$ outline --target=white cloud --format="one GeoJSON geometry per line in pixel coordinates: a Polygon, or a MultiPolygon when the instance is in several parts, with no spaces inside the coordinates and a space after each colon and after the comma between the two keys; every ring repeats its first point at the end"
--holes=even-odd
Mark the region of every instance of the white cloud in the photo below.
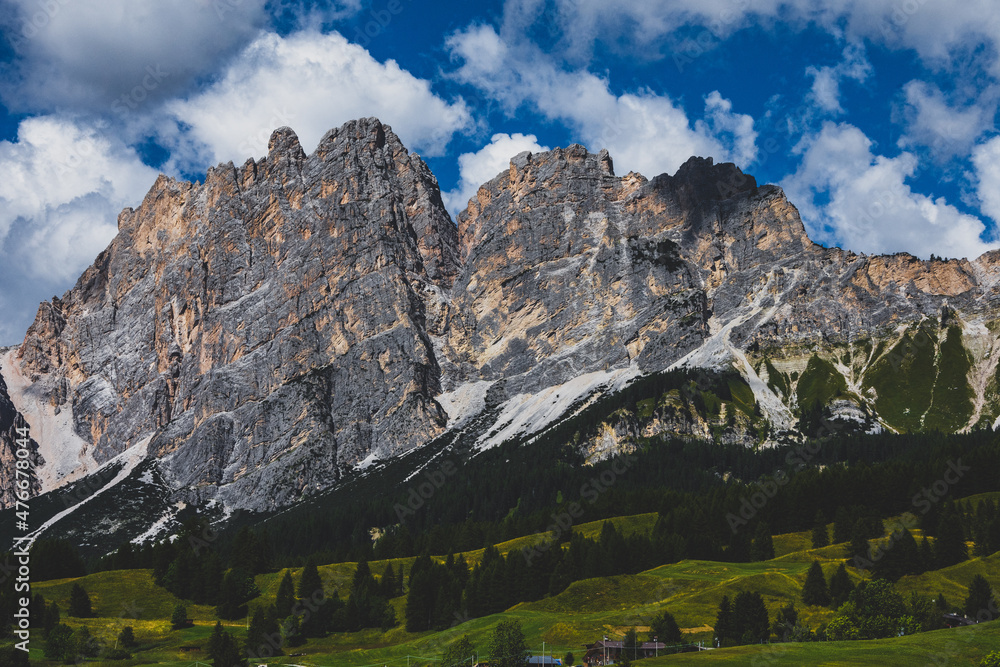
{"type": "Polygon", "coordinates": [[[472,126],[470,113],[462,100],[449,102],[435,95],[428,81],[414,77],[391,60],[380,64],[362,47],[349,43],[341,34],[306,31],[283,37],[273,33],[263,33],[236,58],[213,85],[196,95],[167,104],[168,111],[183,128],[176,126],[164,140],[175,147],[174,159],[184,166],[231,160],[238,163],[266,153],[268,138],[274,128],[285,124],[294,128],[307,152],[315,147],[326,131],[354,118],[374,116],[391,125],[407,146],[430,155],[440,155],[455,132],[472,126]]]}
{"type": "Polygon", "coordinates": [[[650,176],[674,171],[692,155],[711,156],[719,160],[739,160],[743,166],[756,155],[753,121],[749,116],[733,113],[731,104],[715,91],[706,98],[706,120],[691,124],[684,110],[667,97],[645,90],[617,95],[611,91],[607,81],[585,70],[564,71],[551,58],[529,43],[507,44],[491,26],[475,26],[450,36],[447,45],[453,58],[462,62],[453,75],[459,81],[474,86],[502,104],[510,114],[523,104],[528,104],[548,119],[567,123],[591,150],[608,149],[621,171],[634,170],[650,176]]]}
{"type": "Polygon", "coordinates": [[[106,138],[106,130],[73,119],[56,116],[42,116],[24,120],[20,124],[16,141],[0,141],[0,284],[3,290],[4,309],[0,324],[0,345],[18,342],[31,322],[40,302],[66,290],[117,234],[117,216],[124,207],[137,205],[157,177],[156,171],[144,165],[133,150],[106,138]]]}
{"type": "MultiPolygon", "coordinates": [[[[640,47],[643,53],[657,53],[654,47],[667,45],[682,26],[702,26],[706,30],[701,37],[707,48],[752,21],[780,21],[800,26],[813,24],[851,42],[867,40],[892,47],[912,48],[930,65],[945,70],[953,66],[950,57],[955,51],[980,42],[996,44],[1000,33],[1000,17],[993,0],[969,0],[960,3],[923,0],[766,0],[623,0],[616,2],[601,0],[556,0],[563,50],[573,54],[589,53],[597,41],[607,44],[626,44],[626,49],[640,47]]],[[[529,10],[536,3],[507,1],[504,21],[516,27],[533,16],[529,10]]],[[[994,73],[1000,73],[1000,61],[995,48],[989,57],[994,73]]]]}
{"type": "Polygon", "coordinates": [[[464,153],[458,158],[460,179],[455,188],[442,194],[447,208],[456,218],[482,185],[509,168],[510,159],[523,151],[529,151],[533,153],[548,151],[549,147],[540,145],[535,135],[497,133],[492,136],[491,142],[475,153],[464,153]]]}
{"type": "Polygon", "coordinates": [[[885,253],[904,251],[926,258],[932,253],[942,256],[975,258],[992,247],[979,238],[986,226],[978,219],[962,213],[941,198],[934,199],[912,191],[905,181],[915,173],[918,165],[915,156],[905,152],[894,158],[873,154],[871,141],[858,128],[846,123],[837,124],[826,122],[819,133],[805,139],[798,149],[804,155],[799,169],[782,183],[790,198],[800,209],[811,238],[858,252],[885,253]]]}
{"type": "Polygon", "coordinates": [[[983,107],[974,105],[963,108],[949,104],[944,94],[936,85],[914,80],[904,86],[906,105],[904,112],[907,124],[906,134],[899,139],[898,145],[902,148],[928,147],[937,158],[946,159],[956,155],[967,156],[976,139],[991,126],[992,112],[983,107]]]}
{"type": "Polygon", "coordinates": [[[722,140],[725,145],[729,147],[729,158],[741,167],[749,166],[757,157],[757,133],[754,129],[754,121],[750,115],[733,113],[731,101],[722,97],[718,91],[713,91],[706,98],[706,121],[698,121],[697,125],[703,132],[722,140]]]}
{"type": "Polygon", "coordinates": [[[123,207],[137,204],[156,178],[158,172],[144,165],[133,150],[113,143],[95,129],[64,118],[46,116],[26,119],[19,126],[17,142],[0,141],[0,241],[5,241],[3,249],[9,260],[14,256],[21,271],[26,269],[36,276],[58,282],[74,280],[107,245],[117,232],[117,215],[123,207]]]}
{"type": "Polygon", "coordinates": [[[5,69],[4,97],[7,104],[20,109],[85,109],[102,113],[109,112],[116,100],[127,104],[130,111],[184,90],[194,79],[211,71],[249,41],[266,21],[265,0],[46,0],[10,0],[4,21],[6,35],[13,43],[19,59],[5,69]]]}
{"type": "Polygon", "coordinates": [[[996,136],[982,144],[977,146],[973,152],[972,162],[975,168],[978,184],[977,192],[981,203],[981,211],[1000,225],[1000,136],[996,136]]]}
{"type": "Polygon", "coordinates": [[[814,80],[808,99],[825,111],[832,114],[839,114],[845,112],[840,102],[840,84],[843,79],[850,79],[860,82],[865,81],[872,72],[872,68],[866,57],[863,45],[853,44],[844,48],[843,55],[843,60],[835,66],[825,66],[818,68],[811,66],[807,68],[807,75],[812,76],[814,80]]]}

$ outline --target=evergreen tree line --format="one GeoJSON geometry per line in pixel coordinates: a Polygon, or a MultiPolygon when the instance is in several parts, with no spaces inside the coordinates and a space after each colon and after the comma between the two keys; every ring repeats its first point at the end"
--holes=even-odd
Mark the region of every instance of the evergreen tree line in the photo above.
{"type": "MultiPolygon", "coordinates": [[[[965,496],[999,489],[993,470],[1000,469],[1000,451],[992,434],[976,433],[953,436],[929,435],[846,436],[815,445],[815,451],[805,446],[780,447],[758,453],[710,443],[655,438],[641,442],[625,473],[609,475],[618,459],[583,467],[574,449],[547,437],[526,447],[504,446],[474,457],[416,510],[397,515],[391,505],[406,506],[407,496],[387,492],[383,510],[356,497],[359,489],[352,489],[355,505],[338,519],[322,508],[311,508],[307,515],[265,522],[257,529],[281,547],[276,554],[279,564],[296,564],[296,543],[311,542],[329,561],[396,558],[472,550],[549,529],[555,517],[575,503],[584,508],[587,521],[658,510],[663,514],[684,507],[699,521],[699,531],[680,533],[704,544],[691,547],[696,552],[705,552],[704,542],[712,542],[717,550],[729,544],[732,533],[742,534],[749,525],[751,535],[734,548],[747,548],[756,522],[765,521],[775,534],[812,529],[817,511],[831,517],[855,503],[873,525],[885,516],[915,510],[912,499],[940,479],[951,460],[960,459],[972,468],[948,492],[965,496]],[[366,531],[372,526],[388,527],[383,537],[373,544],[366,531]],[[329,544],[330,536],[340,534],[336,547],[329,544]],[[615,481],[607,486],[600,484],[601,477],[615,481]],[[520,474],[506,474],[513,466],[520,474]]],[[[962,528],[985,549],[997,550],[997,525],[979,522],[974,534],[972,525],[962,528]]]]}
{"type": "MultiPolygon", "coordinates": [[[[444,564],[438,563],[426,555],[419,557],[411,569],[406,604],[406,627],[408,631],[441,630],[470,618],[479,617],[503,611],[520,602],[529,602],[562,592],[573,582],[584,579],[637,573],[667,562],[663,554],[677,554],[662,546],[676,544],[678,535],[661,536],[657,529],[650,535],[622,535],[611,522],[605,522],[597,539],[590,539],[575,531],[564,543],[544,542],[502,555],[493,545],[486,547],[481,561],[470,570],[463,557],[448,556],[444,564]]],[[[750,551],[755,551],[762,559],[774,557],[771,537],[764,527],[764,537],[755,539],[750,551]]]]}
{"type": "MultiPolygon", "coordinates": [[[[588,521],[650,511],[671,504],[677,495],[704,496],[711,490],[736,489],[735,510],[743,509],[739,496],[749,499],[778,473],[793,478],[763,509],[753,508],[778,533],[808,528],[817,509],[831,517],[846,498],[872,497],[876,513],[905,511],[913,496],[939,479],[956,457],[972,465],[959,482],[962,496],[996,489],[990,466],[1000,463],[994,434],[980,431],[967,434],[838,434],[826,440],[754,451],[745,447],[663,437],[641,439],[627,471],[611,487],[594,496],[594,480],[621,463],[609,461],[585,467],[577,447],[583,438],[593,435],[601,424],[615,422],[617,408],[639,413],[638,401],[648,393],[638,387],[632,395],[614,395],[542,435],[527,447],[513,441],[464,460],[454,459],[459,471],[425,498],[417,493],[424,477],[403,482],[420,462],[405,456],[380,470],[260,524],[257,530],[268,535],[275,547],[276,566],[299,566],[308,555],[317,555],[325,562],[408,557],[427,552],[441,554],[471,550],[547,529],[554,510],[573,501],[585,504],[588,521]],[[391,527],[374,546],[367,531],[372,526],[391,527]],[[514,467],[519,475],[506,474],[514,467]]],[[[429,444],[424,456],[448,443],[429,444]]],[[[432,462],[425,473],[436,472],[432,462]]],[[[232,537],[223,531],[224,543],[232,537]]],[[[722,384],[710,391],[724,391],[722,384]]]]}
{"type": "MultiPolygon", "coordinates": [[[[566,449],[545,461],[545,443],[505,450],[502,454],[533,461],[529,464],[504,463],[503,470],[517,464],[519,471],[553,471],[550,479],[541,472],[528,474],[538,486],[520,496],[519,479],[476,457],[440,488],[413,516],[383,518],[386,523],[358,523],[356,515],[330,528],[323,518],[338,514],[337,508],[321,508],[298,516],[302,524],[270,521],[207,541],[205,520],[191,520],[178,540],[137,547],[127,543],[92,569],[153,568],[160,583],[182,598],[205,604],[216,604],[223,572],[236,566],[253,574],[301,566],[309,556],[323,562],[396,558],[472,550],[549,528],[575,504],[586,521],[658,509],[665,526],[659,533],[676,536],[656,546],[664,550],[663,563],[686,557],[740,561],[752,559],[755,534],[763,522],[773,534],[816,528],[816,514],[834,517],[834,542],[850,540],[858,519],[867,520],[869,540],[881,536],[881,517],[914,510],[911,499],[939,479],[949,460],[962,459],[972,468],[950,491],[967,495],[996,489],[998,482],[989,471],[1000,468],[1000,449],[980,433],[958,436],[868,436],[852,438],[872,447],[870,452],[858,452],[859,444],[831,440],[818,449],[778,448],[759,454],[699,442],[649,441],[622,474],[606,475],[622,462],[613,460],[589,468],[570,464],[566,449]],[[443,522],[418,535],[421,516],[438,516],[434,507],[473,508],[486,496],[495,496],[506,499],[496,509],[504,514],[496,522],[443,522]],[[680,470],[685,479],[710,478],[695,491],[680,490],[670,481],[680,470]],[[291,557],[298,534],[309,534],[316,551],[291,557]],[[583,479],[586,500],[556,491],[583,479]],[[723,473],[736,470],[759,475],[750,481],[723,481],[723,473]],[[389,526],[374,544],[367,531],[373,525],[389,526]],[[526,516],[527,510],[537,505],[539,493],[547,498],[545,509],[526,516]],[[335,549],[322,546],[339,530],[344,538],[335,549]],[[830,456],[848,456],[846,464],[824,464],[830,456]],[[864,505],[846,506],[844,498],[866,498],[864,505]],[[865,458],[891,457],[887,462],[868,464],[865,458]],[[614,483],[600,487],[602,475],[614,483]],[[916,453],[904,447],[908,438],[916,453]],[[479,493],[488,483],[491,494],[479,493]],[[478,477],[488,471],[490,482],[478,477]]],[[[945,531],[959,526],[967,539],[976,541],[976,555],[996,552],[1000,529],[995,503],[987,502],[958,513],[959,523],[945,522],[945,531]]],[[[935,502],[919,522],[932,535],[945,505],[935,502]]]]}

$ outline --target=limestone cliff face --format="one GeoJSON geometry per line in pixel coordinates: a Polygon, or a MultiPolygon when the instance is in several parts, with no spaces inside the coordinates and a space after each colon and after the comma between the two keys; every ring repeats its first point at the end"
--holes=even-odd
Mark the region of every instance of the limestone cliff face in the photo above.
{"type": "Polygon", "coordinates": [[[121,213],[118,236],[65,297],[43,305],[19,352],[23,368],[54,389],[67,383],[78,433],[91,444],[98,464],[151,436],[148,453],[164,461],[172,483],[196,496],[223,488],[243,504],[263,507],[287,504],[305,492],[335,484],[340,470],[375,452],[388,456],[418,445],[444,427],[444,415],[432,398],[440,391],[440,372],[425,330],[425,292],[448,286],[457,270],[454,227],[441,204],[436,181],[419,157],[409,154],[389,128],[370,118],[327,133],[314,154],[306,157],[290,129],[275,131],[266,159],[210,169],[203,184],[180,183],[161,176],[138,209],[121,213]]]}
{"type": "MultiPolygon", "coordinates": [[[[27,427],[23,418],[11,401],[5,381],[0,376],[0,468],[6,472],[0,480],[0,507],[9,507],[15,504],[18,478],[16,474],[18,443],[23,432],[18,430],[27,427]]],[[[28,494],[34,497],[42,487],[34,470],[46,462],[38,453],[38,444],[29,437],[26,448],[31,454],[27,457],[20,457],[30,464],[24,469],[29,485],[28,494]]]]}
{"type": "MultiPolygon", "coordinates": [[[[19,375],[34,380],[32,394],[11,395],[14,405],[37,400],[72,413],[74,432],[97,465],[135,446],[155,461],[178,499],[263,509],[279,507],[336,483],[344,471],[366,460],[396,456],[494,409],[481,429],[481,445],[542,428],[592,395],[636,376],[683,365],[735,369],[744,377],[768,429],[756,425],[726,435],[734,441],[791,430],[815,397],[806,393],[808,373],[834,373],[837,391],[821,397],[820,406],[899,430],[938,425],[933,396],[923,409],[928,421],[898,421],[890,403],[893,384],[904,381],[885,370],[886,358],[915,327],[934,321],[929,372],[963,380],[970,393],[968,413],[952,429],[1000,418],[1000,382],[997,377],[1000,252],[970,260],[922,261],[907,255],[870,257],[814,245],[779,187],[760,185],[733,165],[693,157],[672,176],[615,175],[610,155],[574,147],[513,157],[508,169],[483,186],[454,225],[443,206],[435,178],[419,157],[409,154],[388,126],[366,118],[329,132],[308,157],[287,127],[274,132],[266,159],[210,169],[202,185],[159,178],[139,208],[121,213],[117,237],[65,296],[43,304],[16,357],[19,375]],[[940,362],[957,345],[955,369],[940,362]]],[[[709,423],[667,402],[656,408],[656,432],[709,433],[709,423]]]]}
{"type": "Polygon", "coordinates": [[[472,380],[494,381],[505,385],[504,395],[535,392],[586,373],[634,365],[642,371],[659,370],[700,342],[705,333],[705,299],[693,267],[683,261],[668,228],[655,218],[632,214],[628,209],[648,186],[642,176],[614,177],[608,154],[590,155],[580,145],[539,155],[521,154],[512,161],[510,169],[483,187],[458,222],[464,265],[452,292],[451,323],[444,352],[450,366],[447,380],[451,386],[472,380]]]}

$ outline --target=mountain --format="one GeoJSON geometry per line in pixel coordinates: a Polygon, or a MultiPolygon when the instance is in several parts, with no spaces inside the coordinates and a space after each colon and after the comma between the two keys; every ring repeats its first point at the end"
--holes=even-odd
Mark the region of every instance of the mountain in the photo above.
{"type": "MultiPolygon", "coordinates": [[[[2,377],[0,377],[0,464],[5,470],[12,471],[17,469],[17,462],[20,458],[30,464],[25,470],[24,478],[29,484],[28,492],[30,496],[36,496],[41,488],[38,478],[30,472],[44,466],[47,462],[38,454],[38,443],[32,438],[24,438],[27,426],[23,417],[14,406],[10,398],[7,386],[2,377]],[[19,450],[27,450],[28,455],[17,456],[19,450]]],[[[0,507],[10,507],[15,504],[18,478],[13,472],[0,480],[0,507]]]]}
{"type": "Polygon", "coordinates": [[[378,119],[362,119],[328,132],[312,155],[305,154],[291,129],[275,130],[265,159],[210,168],[203,183],[183,183],[161,176],[137,209],[121,212],[118,236],[66,294],[42,305],[21,346],[5,352],[0,365],[14,408],[24,415],[39,446],[41,492],[53,491],[86,474],[101,476],[81,501],[141,478],[155,480],[158,515],[189,505],[274,511],[336,485],[355,472],[457,433],[475,449],[532,436],[642,376],[684,367],[732,374],[722,393],[702,385],[698,400],[678,390],[654,398],[643,418],[624,414],[580,447],[593,460],[630,446],[630,437],[668,432],[755,445],[840,429],[950,432],[995,425],[1000,417],[998,380],[1000,252],[971,260],[921,260],[908,255],[867,256],[811,243],[796,210],[776,185],[759,185],[735,166],[692,157],[672,176],[615,175],[611,157],[576,146],[514,157],[508,169],[481,187],[455,225],[445,210],[434,174],[378,119]]]}

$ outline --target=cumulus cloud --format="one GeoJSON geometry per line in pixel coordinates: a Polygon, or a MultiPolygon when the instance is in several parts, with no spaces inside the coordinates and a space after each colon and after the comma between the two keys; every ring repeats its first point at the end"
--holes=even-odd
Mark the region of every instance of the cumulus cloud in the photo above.
{"type": "MultiPolygon", "coordinates": [[[[919,0],[828,0],[822,3],[811,0],[628,0],[611,3],[604,0],[555,0],[563,50],[573,54],[589,53],[597,42],[625,44],[625,48],[642,47],[644,53],[656,52],[654,48],[674,40],[678,29],[687,26],[702,27],[709,45],[753,21],[783,21],[801,26],[816,25],[851,42],[866,40],[889,46],[914,49],[928,65],[945,70],[952,66],[951,57],[955,50],[981,43],[996,45],[1000,29],[1000,17],[992,0],[970,0],[960,3],[919,0]]],[[[524,0],[509,0],[505,8],[505,22],[515,27],[536,15],[535,2],[524,0]]],[[[994,72],[1000,75],[1000,62],[995,48],[989,58],[994,72]]]]}
{"type": "Polygon", "coordinates": [[[905,152],[894,158],[873,154],[871,140],[858,128],[847,123],[835,124],[827,121],[819,133],[806,138],[797,150],[802,153],[802,161],[797,171],[781,183],[792,201],[799,207],[810,236],[815,240],[864,253],[888,253],[904,251],[926,258],[932,253],[942,256],[975,258],[992,247],[980,239],[986,227],[979,219],[962,213],[942,198],[934,199],[912,191],[905,181],[916,173],[918,164],[915,156],[905,152]]]}
{"type": "Polygon", "coordinates": [[[902,148],[928,148],[936,158],[945,159],[958,155],[966,157],[979,136],[992,125],[992,112],[981,106],[972,105],[964,107],[950,104],[943,92],[937,86],[926,82],[914,80],[904,86],[906,103],[904,113],[907,129],[897,144],[902,148]]]}
{"type": "Polygon", "coordinates": [[[492,136],[490,143],[478,151],[464,154],[458,157],[460,179],[455,188],[442,195],[447,208],[456,217],[462,211],[481,185],[492,179],[509,167],[510,159],[525,150],[534,153],[547,151],[551,148],[539,144],[535,135],[497,133],[492,136]]]}
{"type": "Polygon", "coordinates": [[[185,89],[198,77],[210,72],[249,41],[266,22],[265,0],[53,0],[5,0],[4,32],[15,48],[18,58],[4,69],[4,99],[8,106],[24,110],[85,109],[99,113],[108,112],[117,100],[134,108],[164,99],[185,89]]]}
{"type": "Polygon", "coordinates": [[[338,33],[324,34],[306,31],[283,37],[273,33],[263,33],[230,64],[214,84],[187,99],[171,101],[166,107],[174,122],[172,133],[162,138],[175,149],[174,161],[182,167],[229,160],[236,162],[265,154],[270,131],[283,124],[294,128],[307,152],[313,150],[327,130],[357,117],[376,116],[390,125],[408,146],[431,156],[442,154],[454,133],[472,126],[471,116],[463,100],[447,101],[433,93],[429,82],[415,77],[390,60],[382,64],[361,47],[351,43],[338,33]]]}
{"type": "Polygon", "coordinates": [[[995,136],[983,144],[977,146],[973,152],[972,162],[975,168],[978,187],[977,191],[980,202],[982,212],[1000,225],[1000,136],[995,136]]]}
{"type": "Polygon", "coordinates": [[[606,147],[622,170],[635,170],[650,176],[674,171],[692,155],[712,156],[719,160],[739,160],[744,167],[756,154],[753,118],[733,112],[731,103],[715,91],[706,98],[706,118],[692,124],[684,110],[668,97],[646,89],[617,95],[611,91],[608,81],[585,70],[564,70],[551,58],[529,43],[508,44],[491,26],[474,26],[450,36],[447,46],[454,59],[461,63],[452,75],[459,81],[474,86],[502,104],[510,114],[526,104],[548,119],[565,123],[594,151],[606,147]]]}
{"type": "Polygon", "coordinates": [[[732,102],[722,97],[718,91],[713,91],[705,99],[706,120],[697,122],[696,126],[705,134],[716,137],[728,148],[728,153],[731,160],[741,166],[747,166],[755,160],[757,155],[757,133],[754,128],[754,121],[750,115],[734,113],[732,102]]]}
{"type": "Polygon", "coordinates": [[[136,205],[155,180],[157,172],[143,164],[134,150],[108,139],[100,128],[57,116],[40,116],[21,121],[16,141],[0,141],[0,278],[8,303],[0,333],[4,342],[12,342],[10,336],[22,336],[40,301],[66,289],[107,245],[117,232],[117,215],[123,207],[136,205]]]}
{"type": "Polygon", "coordinates": [[[156,179],[157,172],[144,164],[133,150],[108,139],[96,128],[55,116],[27,118],[20,125],[16,142],[0,141],[0,239],[7,238],[15,226],[22,226],[19,235],[27,252],[19,260],[37,275],[62,280],[75,278],[108,243],[117,231],[117,215],[122,208],[137,203],[156,179]]]}
{"type": "Polygon", "coordinates": [[[807,75],[813,77],[813,84],[807,99],[824,111],[833,114],[840,114],[844,112],[840,102],[840,84],[843,79],[851,79],[860,83],[866,80],[873,70],[866,57],[863,45],[853,44],[844,48],[843,55],[843,60],[835,66],[825,66],[818,68],[811,66],[807,68],[807,75]]]}

